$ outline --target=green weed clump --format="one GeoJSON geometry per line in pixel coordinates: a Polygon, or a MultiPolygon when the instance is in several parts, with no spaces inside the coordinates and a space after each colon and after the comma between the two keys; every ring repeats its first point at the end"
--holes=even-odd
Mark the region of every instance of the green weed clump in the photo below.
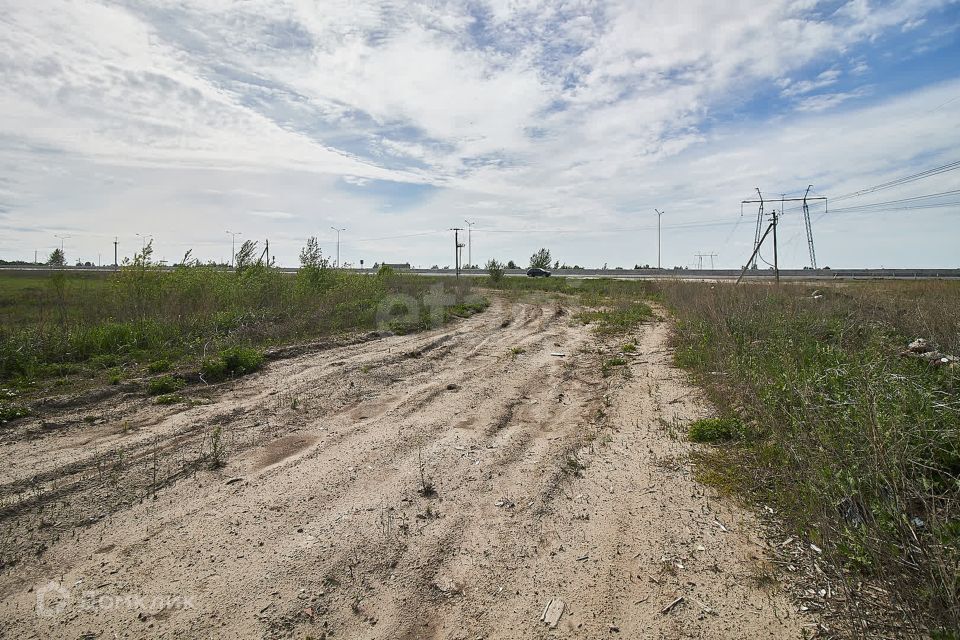
{"type": "Polygon", "coordinates": [[[148,384],[148,394],[154,396],[166,394],[170,394],[183,388],[185,385],[185,380],[169,375],[164,375],[149,381],[148,384]]]}
{"type": "Polygon", "coordinates": [[[157,397],[154,404],[161,405],[172,405],[183,401],[183,398],[177,394],[172,393],[168,394],[164,394],[157,397]]]}
{"type": "Polygon", "coordinates": [[[207,382],[216,382],[253,373],[261,367],[264,361],[263,354],[257,350],[246,347],[236,346],[222,350],[217,358],[205,360],[201,366],[201,374],[207,382]]]}
{"type": "Polygon", "coordinates": [[[16,403],[0,402],[0,424],[4,424],[13,420],[30,415],[30,411],[28,407],[16,403]]]}
{"type": "Polygon", "coordinates": [[[692,441],[700,443],[718,443],[730,441],[735,438],[740,428],[736,420],[729,418],[707,418],[695,421],[689,426],[688,435],[692,441]]]}

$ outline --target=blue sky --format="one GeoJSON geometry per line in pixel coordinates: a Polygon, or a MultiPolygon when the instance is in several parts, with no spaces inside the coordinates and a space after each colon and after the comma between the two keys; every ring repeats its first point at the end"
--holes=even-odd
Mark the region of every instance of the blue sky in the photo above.
{"type": "MultiPolygon", "coordinates": [[[[624,266],[656,262],[656,207],[662,209],[664,264],[691,265],[697,253],[716,252],[718,266],[739,267],[752,247],[752,211],[741,218],[739,202],[758,186],[770,197],[814,185],[816,192],[834,196],[960,159],[960,3],[941,0],[818,2],[811,0],[647,3],[507,0],[427,3],[291,0],[112,1],[50,0],[39,5],[0,0],[0,258],[25,259],[48,253],[64,234],[68,259],[109,260],[115,235],[126,255],[140,245],[136,233],[153,235],[158,255],[175,261],[189,248],[201,259],[229,259],[229,228],[253,239],[269,238],[279,263],[292,264],[307,236],[317,235],[326,253],[334,252],[332,226],[346,227],[340,253],[346,262],[407,261],[426,266],[452,263],[448,228],[472,221],[474,263],[493,257],[521,262],[542,245],[568,264],[624,266]]],[[[956,197],[925,200],[935,208],[816,215],[814,229],[820,263],[835,266],[958,266],[960,227],[956,197]]],[[[877,202],[960,189],[960,170],[843,203],[877,202]]],[[[783,220],[783,263],[799,268],[807,261],[800,216],[788,208],[783,220]]]]}

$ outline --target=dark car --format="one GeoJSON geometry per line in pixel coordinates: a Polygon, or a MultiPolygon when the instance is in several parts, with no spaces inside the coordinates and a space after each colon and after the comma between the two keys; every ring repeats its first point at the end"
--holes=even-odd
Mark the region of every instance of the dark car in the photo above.
{"type": "Polygon", "coordinates": [[[531,268],[526,272],[527,276],[532,277],[549,277],[551,274],[551,272],[544,269],[535,267],[536,268],[531,268]]]}

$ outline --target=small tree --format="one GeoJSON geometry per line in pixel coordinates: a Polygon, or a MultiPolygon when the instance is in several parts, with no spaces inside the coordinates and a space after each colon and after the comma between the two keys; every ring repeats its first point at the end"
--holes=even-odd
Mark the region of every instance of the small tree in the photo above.
{"type": "Polygon", "coordinates": [[[322,256],[322,253],[318,243],[317,238],[312,236],[308,238],[305,246],[300,253],[300,260],[301,266],[305,269],[323,269],[328,267],[328,260],[322,256]]]}
{"type": "Polygon", "coordinates": [[[56,248],[50,255],[48,259],[47,264],[51,266],[61,267],[65,266],[66,262],[64,252],[60,248],[56,248]]]}
{"type": "Polygon", "coordinates": [[[530,268],[537,268],[548,269],[551,264],[551,255],[549,250],[545,248],[542,248],[530,257],[530,268]]]}
{"type": "Polygon", "coordinates": [[[254,258],[258,243],[256,241],[246,240],[237,252],[235,256],[235,270],[239,273],[245,270],[253,265],[255,261],[254,258]]]}
{"type": "Polygon", "coordinates": [[[323,256],[316,237],[310,237],[300,254],[301,269],[297,277],[304,283],[314,290],[326,290],[333,282],[333,275],[328,268],[329,260],[323,256]]]}
{"type": "Polygon", "coordinates": [[[486,264],[486,269],[492,281],[496,283],[501,281],[504,276],[504,265],[495,259],[489,259],[486,264]]]}
{"type": "Polygon", "coordinates": [[[516,264],[513,260],[509,260],[506,266],[507,269],[516,269],[518,268],[516,264]]]}

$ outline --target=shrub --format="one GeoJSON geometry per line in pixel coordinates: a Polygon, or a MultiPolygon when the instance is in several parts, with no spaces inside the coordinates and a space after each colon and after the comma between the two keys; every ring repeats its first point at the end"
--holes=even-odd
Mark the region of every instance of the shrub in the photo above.
{"type": "Polygon", "coordinates": [[[175,404],[182,401],[183,399],[180,395],[172,393],[158,396],[154,402],[158,405],[170,405],[175,404]]]}
{"type": "Polygon", "coordinates": [[[504,278],[504,265],[495,259],[490,259],[486,264],[486,269],[492,282],[498,283],[504,278]]]}

